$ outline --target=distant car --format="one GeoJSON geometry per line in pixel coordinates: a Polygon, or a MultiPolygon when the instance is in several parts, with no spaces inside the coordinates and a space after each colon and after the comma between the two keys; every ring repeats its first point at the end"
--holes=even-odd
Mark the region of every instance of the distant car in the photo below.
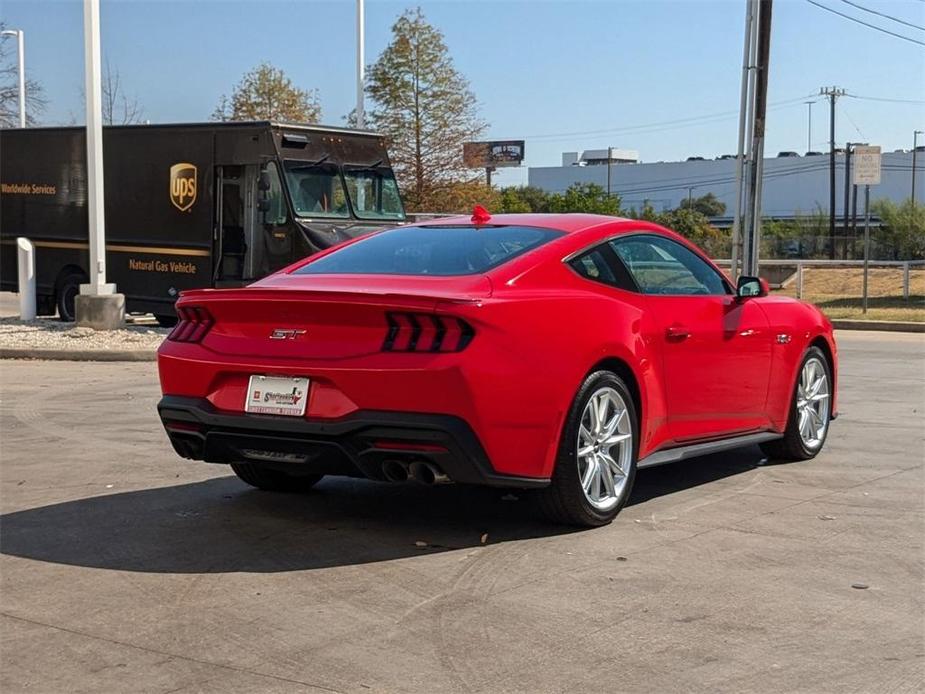
{"type": "Polygon", "coordinates": [[[782,151],[777,154],[778,159],[779,158],[799,157],[800,156],[797,152],[793,151],[782,151]]]}
{"type": "Polygon", "coordinates": [[[701,156],[690,156],[692,157],[688,157],[686,161],[705,161],[705,158],[701,156]]]}
{"type": "Polygon", "coordinates": [[[719,156],[715,159],[720,160],[725,160],[736,159],[738,155],[728,154],[724,154],[719,156]]]}
{"type": "Polygon", "coordinates": [[[304,491],[329,474],[387,481],[451,482],[538,489],[540,505],[558,522],[589,526],[609,523],[628,500],[637,469],[757,443],[776,460],[805,460],[820,453],[836,410],[837,355],[830,323],[817,308],[785,296],[769,296],[765,281],[742,276],[735,287],[705,255],[679,235],[646,221],[580,214],[490,216],[481,209],[472,218],[454,217],[385,230],[321,252],[245,288],[184,292],[177,304],[180,321],[159,349],[160,418],[179,456],[229,465],[245,483],[270,491],[304,491]]]}
{"type": "Polygon", "coordinates": [[[816,151],[807,151],[805,154],[806,157],[815,156],[822,156],[823,154],[822,152],[816,151]]]}

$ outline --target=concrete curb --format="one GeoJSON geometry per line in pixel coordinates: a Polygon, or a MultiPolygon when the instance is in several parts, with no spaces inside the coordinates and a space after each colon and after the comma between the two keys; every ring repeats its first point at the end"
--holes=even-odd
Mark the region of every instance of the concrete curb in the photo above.
{"type": "Polygon", "coordinates": [[[12,348],[0,348],[0,359],[19,359],[42,360],[76,361],[117,362],[127,362],[156,361],[156,350],[87,350],[30,349],[12,348]]]}
{"type": "Polygon", "coordinates": [[[925,333],[925,322],[893,321],[865,320],[845,319],[834,319],[830,321],[835,329],[850,330],[887,331],[900,332],[925,333]]]}

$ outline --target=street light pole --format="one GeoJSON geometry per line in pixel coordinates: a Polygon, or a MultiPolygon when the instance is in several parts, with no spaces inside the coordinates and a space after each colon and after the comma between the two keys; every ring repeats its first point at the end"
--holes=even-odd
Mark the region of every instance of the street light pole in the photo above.
{"type": "Polygon", "coordinates": [[[3,30],[0,35],[16,36],[18,47],[18,93],[19,121],[21,129],[26,127],[25,79],[24,54],[24,32],[21,30],[3,30]]]}
{"type": "Polygon", "coordinates": [[[812,101],[807,101],[803,102],[808,106],[808,122],[807,145],[807,152],[812,151],[812,105],[816,102],[812,101]]]}
{"type": "Polygon", "coordinates": [[[923,134],[923,131],[915,130],[914,134],[912,160],[912,181],[911,200],[914,207],[915,202],[916,192],[915,187],[916,169],[917,147],[917,138],[919,134],[923,134]]]}
{"type": "Polygon", "coordinates": [[[364,0],[357,0],[356,21],[356,38],[357,42],[356,51],[357,88],[356,99],[356,124],[358,129],[365,129],[364,95],[365,89],[365,19],[364,0]]]}

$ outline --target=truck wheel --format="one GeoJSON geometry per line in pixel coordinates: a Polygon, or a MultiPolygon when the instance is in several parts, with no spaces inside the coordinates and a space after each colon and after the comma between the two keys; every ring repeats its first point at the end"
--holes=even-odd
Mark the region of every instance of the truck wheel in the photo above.
{"type": "Polygon", "coordinates": [[[75,306],[75,297],[80,293],[80,284],[88,283],[86,276],[78,272],[72,272],[63,276],[56,285],[56,289],[55,300],[60,320],[67,322],[72,322],[76,319],[75,306]]]}
{"type": "Polygon", "coordinates": [[[323,475],[290,475],[264,466],[247,463],[232,463],[231,467],[239,479],[252,486],[265,491],[284,492],[303,492],[307,491],[322,479],[323,475]]]}

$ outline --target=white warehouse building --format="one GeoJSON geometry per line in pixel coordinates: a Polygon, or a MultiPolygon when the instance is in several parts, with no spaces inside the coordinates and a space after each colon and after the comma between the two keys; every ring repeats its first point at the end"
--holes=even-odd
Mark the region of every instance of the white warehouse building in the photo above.
{"type": "MultiPolygon", "coordinates": [[[[528,184],[549,192],[562,192],[575,183],[594,183],[606,189],[609,167],[612,192],[621,195],[623,207],[640,209],[647,201],[658,211],[673,209],[690,196],[695,198],[711,192],[727,206],[727,215],[732,215],[735,202],[736,162],[734,158],[674,162],[638,163],[638,153],[632,150],[614,150],[611,166],[607,166],[607,149],[586,151],[580,156],[574,152],[563,153],[563,166],[533,167],[528,168],[528,184]]],[[[762,214],[768,217],[787,218],[829,208],[829,155],[789,156],[764,159],[762,214]]],[[[909,198],[912,191],[912,152],[894,152],[883,154],[881,184],[871,188],[871,201],[886,197],[898,203],[909,198]]],[[[841,217],[844,209],[845,155],[839,153],[836,157],[836,216],[841,217]]],[[[918,151],[916,166],[916,200],[925,202],[925,152],[918,151]]],[[[858,215],[863,212],[863,189],[858,194],[858,215]]]]}

